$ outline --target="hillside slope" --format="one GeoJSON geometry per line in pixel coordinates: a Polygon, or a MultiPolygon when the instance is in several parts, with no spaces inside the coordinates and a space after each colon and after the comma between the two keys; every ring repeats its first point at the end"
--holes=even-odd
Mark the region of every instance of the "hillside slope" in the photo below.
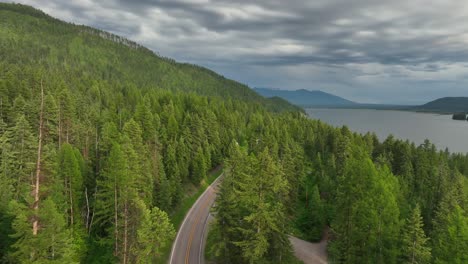
{"type": "Polygon", "coordinates": [[[89,27],[70,24],[51,17],[39,10],[25,5],[0,3],[0,55],[2,68],[12,68],[8,65],[20,63],[31,66],[36,66],[39,60],[41,65],[47,65],[47,71],[67,77],[68,84],[74,77],[79,76],[84,85],[92,85],[91,80],[100,79],[118,87],[127,86],[134,86],[145,89],[162,89],[176,91],[192,92],[202,95],[236,99],[255,102],[277,111],[289,110],[296,111],[300,109],[283,102],[273,102],[263,98],[253,91],[247,86],[225,78],[208,69],[195,65],[183,63],[178,63],[171,59],[159,56],[143,46],[119,36],[89,27]]]}
{"type": "Polygon", "coordinates": [[[291,103],[296,105],[305,107],[322,106],[349,106],[356,105],[356,103],[334,95],[320,91],[310,91],[302,89],[293,91],[283,90],[264,88],[254,88],[255,91],[264,96],[268,98],[276,96],[284,99],[291,103]]]}
{"type": "Polygon", "coordinates": [[[419,106],[416,107],[416,109],[425,111],[448,112],[468,112],[468,97],[445,97],[427,103],[423,105],[419,106]]]}

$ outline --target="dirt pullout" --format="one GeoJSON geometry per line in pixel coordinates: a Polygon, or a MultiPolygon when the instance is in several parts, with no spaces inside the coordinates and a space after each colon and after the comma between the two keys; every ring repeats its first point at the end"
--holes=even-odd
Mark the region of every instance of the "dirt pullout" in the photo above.
{"type": "Polygon", "coordinates": [[[324,264],[328,263],[327,253],[326,251],[328,239],[326,234],[320,243],[313,243],[291,236],[289,238],[293,248],[295,256],[306,264],[324,264]]]}

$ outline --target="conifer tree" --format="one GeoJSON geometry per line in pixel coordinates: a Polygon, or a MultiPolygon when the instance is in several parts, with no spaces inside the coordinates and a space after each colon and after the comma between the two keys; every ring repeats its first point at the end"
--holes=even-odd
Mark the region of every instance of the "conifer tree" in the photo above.
{"type": "Polygon", "coordinates": [[[205,159],[202,148],[200,147],[199,147],[192,162],[191,169],[191,176],[192,180],[195,184],[199,184],[201,180],[205,178],[206,176],[207,167],[206,164],[205,159]]]}
{"type": "Polygon", "coordinates": [[[459,264],[468,262],[468,217],[463,209],[457,204],[455,204],[451,211],[445,217],[444,226],[438,225],[437,228],[438,233],[433,242],[433,254],[435,263],[455,263],[459,264]]]}
{"type": "Polygon", "coordinates": [[[404,228],[402,240],[402,263],[410,263],[414,264],[419,263],[428,263],[431,259],[431,250],[428,245],[428,239],[425,234],[423,228],[423,224],[420,210],[418,204],[413,210],[412,215],[406,221],[404,228]]]}
{"type": "Polygon", "coordinates": [[[312,241],[318,241],[321,239],[325,224],[325,212],[323,203],[321,200],[319,192],[317,185],[313,185],[311,189],[309,194],[310,198],[305,202],[305,208],[301,208],[301,212],[297,222],[298,227],[302,230],[305,235],[305,239],[312,241]]]}
{"type": "Polygon", "coordinates": [[[58,157],[58,166],[57,171],[59,180],[62,184],[60,189],[63,190],[63,197],[66,202],[67,220],[70,227],[73,228],[81,223],[81,195],[84,191],[83,184],[83,178],[81,172],[81,168],[73,148],[70,144],[66,143],[61,146],[61,148],[58,157]]]}
{"type": "Polygon", "coordinates": [[[121,242],[120,238],[122,230],[122,213],[124,200],[123,193],[124,189],[128,188],[129,180],[126,173],[127,166],[127,162],[119,144],[115,143],[111,150],[102,174],[102,178],[97,181],[97,187],[98,191],[96,195],[95,216],[95,225],[103,231],[96,233],[104,238],[110,240],[113,247],[113,251],[116,256],[120,254],[121,242]]]}
{"type": "Polygon", "coordinates": [[[3,179],[1,183],[4,187],[2,195],[12,194],[8,197],[18,200],[30,191],[29,180],[30,182],[30,176],[34,169],[34,158],[36,150],[36,143],[29,124],[23,114],[16,119],[15,126],[9,128],[0,138],[1,153],[0,166],[0,177],[3,179]]]}
{"type": "Polygon", "coordinates": [[[151,210],[146,208],[146,206],[141,200],[137,200],[136,205],[141,211],[141,217],[140,224],[137,230],[137,240],[133,248],[133,254],[135,255],[136,263],[155,263],[160,255],[163,248],[166,247],[171,240],[175,235],[175,231],[166,213],[157,207],[153,207],[151,210]]]}
{"type": "Polygon", "coordinates": [[[66,222],[63,216],[59,211],[54,202],[50,199],[46,199],[42,202],[39,216],[41,225],[40,231],[36,236],[31,232],[29,223],[30,211],[24,206],[14,201],[10,205],[11,210],[15,212],[16,217],[13,223],[14,234],[11,236],[17,240],[13,246],[15,250],[11,255],[11,258],[22,263],[79,263],[79,257],[76,252],[71,236],[70,232],[67,228],[66,222]]]}

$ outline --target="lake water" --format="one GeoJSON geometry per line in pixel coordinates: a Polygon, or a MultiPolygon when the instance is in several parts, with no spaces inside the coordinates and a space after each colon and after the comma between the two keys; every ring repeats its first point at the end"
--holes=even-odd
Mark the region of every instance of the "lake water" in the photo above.
{"type": "Polygon", "coordinates": [[[361,133],[371,132],[375,132],[379,139],[383,140],[392,134],[397,138],[411,141],[417,145],[422,144],[425,139],[429,139],[437,148],[442,149],[448,148],[452,152],[468,153],[468,122],[452,120],[450,115],[445,115],[425,113],[420,113],[403,111],[383,110],[355,109],[320,109],[312,108],[305,110],[312,119],[319,119],[331,125],[340,127],[344,125],[348,126],[350,130],[361,133]]]}

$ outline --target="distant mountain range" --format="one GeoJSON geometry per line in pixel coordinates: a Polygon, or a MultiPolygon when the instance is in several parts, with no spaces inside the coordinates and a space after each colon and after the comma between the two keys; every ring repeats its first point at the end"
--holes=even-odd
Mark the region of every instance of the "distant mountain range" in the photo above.
{"type": "Polygon", "coordinates": [[[292,90],[284,90],[265,88],[254,88],[255,91],[261,95],[268,98],[275,97],[279,97],[284,99],[288,101],[293,104],[303,107],[318,107],[316,106],[325,107],[336,107],[353,106],[357,105],[357,103],[332,94],[317,90],[313,91],[305,90],[305,89],[290,91],[292,90]]]}
{"type": "Polygon", "coordinates": [[[418,110],[422,111],[441,112],[453,113],[460,112],[468,112],[468,97],[445,97],[430,102],[420,106],[418,106],[414,107],[418,110]]]}
{"type": "Polygon", "coordinates": [[[284,90],[265,88],[254,88],[255,91],[261,95],[268,98],[277,97],[283,98],[291,103],[305,108],[310,107],[342,108],[357,109],[369,109],[392,110],[402,110],[427,112],[448,113],[454,113],[463,112],[468,113],[468,97],[446,97],[435,100],[422,105],[415,106],[403,105],[370,104],[365,104],[354,102],[338,96],[317,90],[311,91],[303,89],[299,90],[284,90]]]}

